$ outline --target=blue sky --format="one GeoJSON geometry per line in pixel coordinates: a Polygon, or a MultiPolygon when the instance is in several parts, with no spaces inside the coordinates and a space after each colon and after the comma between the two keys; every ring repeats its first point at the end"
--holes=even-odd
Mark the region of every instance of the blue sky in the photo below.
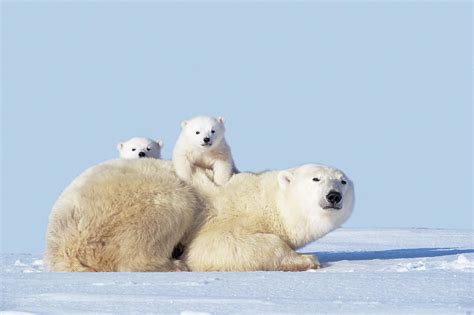
{"type": "Polygon", "coordinates": [[[318,2],[208,2],[186,1],[176,3],[152,1],[128,2],[97,1],[85,2],[19,2],[3,1],[2,6],[2,252],[42,252],[49,212],[58,195],[72,179],[92,164],[117,157],[116,144],[136,135],[164,139],[164,158],[169,158],[180,129],[179,121],[198,115],[221,115],[226,118],[227,136],[239,170],[256,171],[287,168],[306,163],[323,163],[342,168],[355,182],[357,202],[354,214],[345,227],[406,227],[473,228],[472,169],[472,6],[470,2],[360,2],[356,1],[318,2]]]}

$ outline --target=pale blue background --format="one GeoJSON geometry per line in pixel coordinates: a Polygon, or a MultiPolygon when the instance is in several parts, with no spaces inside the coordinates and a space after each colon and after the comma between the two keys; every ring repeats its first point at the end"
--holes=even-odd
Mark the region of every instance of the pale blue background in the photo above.
{"type": "Polygon", "coordinates": [[[116,143],[134,136],[158,137],[165,141],[164,157],[169,158],[182,120],[199,114],[226,116],[228,136],[239,169],[253,171],[290,167],[309,162],[327,163],[343,169],[356,183],[357,207],[346,227],[413,227],[472,228],[472,59],[471,6],[470,2],[269,2],[109,2],[2,2],[2,252],[42,252],[50,208],[64,187],[88,166],[117,156],[116,143]]]}

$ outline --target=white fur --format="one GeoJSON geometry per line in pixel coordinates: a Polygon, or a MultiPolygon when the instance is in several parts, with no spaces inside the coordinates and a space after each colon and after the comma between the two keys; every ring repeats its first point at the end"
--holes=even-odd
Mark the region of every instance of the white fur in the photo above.
{"type": "Polygon", "coordinates": [[[193,271],[250,271],[267,270],[300,271],[317,268],[321,266],[314,255],[297,254],[296,249],[323,236],[341,225],[352,213],[354,201],[353,183],[339,170],[319,165],[307,165],[283,171],[270,171],[259,174],[243,173],[234,175],[225,186],[217,186],[209,179],[207,170],[198,169],[192,178],[192,184],[186,184],[175,175],[171,162],[153,159],[121,160],[104,162],[86,171],[69,185],[56,202],[51,213],[46,238],[45,262],[51,271],[176,271],[189,269],[193,271]],[[327,195],[331,190],[341,193],[341,201],[337,204],[338,210],[327,208],[327,195]],[[171,253],[178,243],[183,245],[184,251],[181,262],[171,259],[171,253]]]}
{"type": "Polygon", "coordinates": [[[294,247],[298,248],[327,234],[345,222],[351,214],[354,202],[354,194],[352,184],[342,172],[336,169],[320,165],[306,165],[287,171],[280,172],[278,176],[280,191],[277,198],[277,205],[290,239],[294,247]],[[321,201],[332,190],[342,193],[343,197],[343,208],[339,210],[329,210],[321,208],[321,201]],[[320,180],[317,182],[313,181],[313,177],[320,180]],[[347,181],[345,185],[340,182],[343,180],[347,181]]]}
{"type": "Polygon", "coordinates": [[[128,140],[128,141],[120,143],[117,146],[120,156],[120,158],[126,159],[150,158],[161,159],[161,149],[163,146],[163,142],[160,140],[155,141],[148,138],[136,137],[128,140]]]}
{"type": "Polygon", "coordinates": [[[297,254],[294,250],[329,233],[346,221],[352,212],[354,201],[354,192],[352,183],[340,170],[320,165],[306,165],[285,171],[270,171],[258,175],[246,173],[235,174],[225,187],[213,187],[206,183],[206,176],[193,177],[193,184],[209,202],[208,212],[205,218],[190,235],[189,241],[185,241],[185,250],[184,259],[189,268],[194,271],[212,271],[305,270],[319,267],[318,261],[312,256],[297,254]],[[337,205],[340,209],[324,209],[327,205],[327,194],[333,190],[341,193],[343,199],[337,205]]]}
{"type": "Polygon", "coordinates": [[[170,162],[157,159],[120,159],[105,162],[88,169],[75,179],[64,191],[54,205],[50,215],[46,238],[45,263],[50,271],[175,271],[187,270],[184,264],[171,258],[173,249],[193,222],[195,217],[201,208],[200,198],[190,186],[182,182],[173,171],[170,162]]]}
{"type": "Polygon", "coordinates": [[[214,175],[214,182],[218,185],[222,186],[227,182],[235,171],[235,168],[229,145],[226,142],[224,136],[225,130],[223,117],[215,118],[200,116],[181,123],[182,130],[173,151],[173,162],[177,175],[183,180],[187,182],[191,182],[192,174],[196,167],[213,170],[214,175]],[[208,144],[203,140],[209,139],[208,144]]]}

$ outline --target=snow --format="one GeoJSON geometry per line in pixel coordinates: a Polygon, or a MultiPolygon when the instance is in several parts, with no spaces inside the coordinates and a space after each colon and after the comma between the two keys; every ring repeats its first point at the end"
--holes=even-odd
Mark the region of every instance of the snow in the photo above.
{"type": "Polygon", "coordinates": [[[224,313],[298,313],[367,314],[383,313],[398,314],[474,314],[474,230],[413,229],[340,229],[300,250],[304,253],[315,253],[323,265],[323,269],[297,273],[279,272],[223,273],[47,273],[43,264],[41,255],[29,254],[1,254],[1,297],[0,314],[75,313],[97,312],[104,313],[169,313],[189,315],[224,313]]]}

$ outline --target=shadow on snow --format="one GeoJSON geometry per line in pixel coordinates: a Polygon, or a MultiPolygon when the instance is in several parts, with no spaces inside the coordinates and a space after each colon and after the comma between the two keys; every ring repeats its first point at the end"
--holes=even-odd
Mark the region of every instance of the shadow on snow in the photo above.
{"type": "Polygon", "coordinates": [[[321,262],[334,262],[344,260],[352,261],[357,260],[374,260],[378,259],[383,260],[393,259],[414,258],[434,257],[443,256],[455,255],[469,253],[474,253],[474,249],[439,248],[411,248],[409,249],[396,249],[375,251],[335,252],[316,252],[304,253],[307,254],[316,255],[321,262]]]}

